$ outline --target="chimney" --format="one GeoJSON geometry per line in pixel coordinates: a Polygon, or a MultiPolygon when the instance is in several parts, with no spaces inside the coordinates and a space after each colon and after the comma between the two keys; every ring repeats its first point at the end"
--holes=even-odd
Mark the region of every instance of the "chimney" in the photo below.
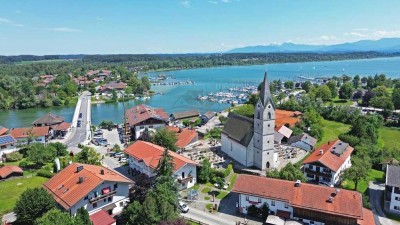
{"type": "Polygon", "coordinates": [[[83,168],[83,166],[81,165],[79,166],[77,166],[77,168],[76,172],[80,172],[83,168]]]}
{"type": "Polygon", "coordinates": [[[104,175],[104,169],[101,169],[100,172],[101,175],[104,175]]]}
{"type": "Polygon", "coordinates": [[[328,141],[328,145],[330,145],[330,141],[328,141]]]}
{"type": "Polygon", "coordinates": [[[323,155],[323,149],[320,150],[320,155],[323,155]]]}
{"type": "Polygon", "coordinates": [[[301,180],[296,180],[295,185],[295,187],[300,187],[301,185],[301,180]]]}
{"type": "Polygon", "coordinates": [[[78,182],[79,183],[83,183],[83,179],[84,180],[82,176],[80,176],[78,182]]]}
{"type": "Polygon", "coordinates": [[[327,201],[327,202],[332,203],[333,203],[333,198],[330,196],[327,201]]]}
{"type": "Polygon", "coordinates": [[[182,133],[183,129],[181,128],[180,127],[178,133],[182,133]]]}

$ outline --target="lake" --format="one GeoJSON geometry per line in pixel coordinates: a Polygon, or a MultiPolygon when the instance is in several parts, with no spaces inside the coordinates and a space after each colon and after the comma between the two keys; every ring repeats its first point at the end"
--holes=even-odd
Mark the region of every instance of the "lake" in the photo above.
{"type": "MultiPolygon", "coordinates": [[[[227,108],[230,104],[220,104],[215,102],[203,101],[197,101],[196,97],[200,95],[206,95],[211,92],[216,92],[231,87],[238,87],[246,85],[257,85],[262,81],[265,70],[268,69],[268,75],[270,80],[280,79],[283,80],[296,80],[299,75],[310,77],[318,77],[339,76],[345,74],[350,76],[359,75],[364,76],[384,73],[389,77],[396,78],[400,78],[400,57],[386,58],[321,62],[287,63],[262,65],[221,67],[170,71],[161,73],[175,76],[177,80],[191,80],[196,83],[192,85],[160,86],[151,87],[154,91],[163,93],[163,95],[156,95],[145,101],[140,101],[132,100],[126,103],[127,108],[143,103],[151,106],[164,108],[169,113],[194,109],[204,112],[209,110],[216,111],[220,111],[227,108]]],[[[10,128],[15,127],[29,126],[37,118],[49,112],[63,116],[67,121],[71,121],[74,111],[74,107],[54,107],[50,108],[40,108],[0,112],[0,125],[10,128]]],[[[121,123],[124,109],[122,103],[109,103],[107,104],[98,104],[92,105],[92,124],[98,124],[103,120],[111,120],[116,123],[121,123]]],[[[160,73],[149,73],[149,75],[157,75],[160,73]]]]}

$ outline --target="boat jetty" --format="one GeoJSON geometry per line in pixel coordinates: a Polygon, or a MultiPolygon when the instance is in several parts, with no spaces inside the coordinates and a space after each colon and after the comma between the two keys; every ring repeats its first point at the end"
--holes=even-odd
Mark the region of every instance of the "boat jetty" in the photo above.
{"type": "Polygon", "coordinates": [[[200,101],[208,101],[215,102],[223,104],[223,103],[236,105],[237,104],[242,104],[248,101],[248,95],[257,93],[257,86],[249,85],[251,86],[237,87],[227,88],[223,90],[216,92],[212,92],[202,96],[202,95],[198,96],[196,99],[200,101]]]}
{"type": "Polygon", "coordinates": [[[195,84],[195,82],[191,80],[187,79],[182,79],[178,80],[175,76],[172,75],[160,74],[156,76],[150,76],[149,79],[151,83],[152,86],[168,85],[172,86],[177,85],[191,85],[195,84]]]}

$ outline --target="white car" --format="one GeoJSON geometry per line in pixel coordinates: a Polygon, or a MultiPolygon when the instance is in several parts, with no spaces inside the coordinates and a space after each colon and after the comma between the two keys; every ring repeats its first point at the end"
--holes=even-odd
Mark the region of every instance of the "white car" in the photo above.
{"type": "MultiPolygon", "coordinates": [[[[226,182],[225,181],[223,188],[225,190],[227,190],[229,188],[229,184],[226,182]]],[[[218,183],[216,183],[213,185],[217,188],[219,188],[219,187],[218,183]]]]}
{"type": "Polygon", "coordinates": [[[179,201],[179,210],[180,208],[181,212],[186,213],[189,211],[189,207],[183,202],[179,201]]]}
{"type": "Polygon", "coordinates": [[[126,163],[127,162],[127,158],[123,157],[124,158],[121,158],[120,162],[122,163],[126,163]]]}

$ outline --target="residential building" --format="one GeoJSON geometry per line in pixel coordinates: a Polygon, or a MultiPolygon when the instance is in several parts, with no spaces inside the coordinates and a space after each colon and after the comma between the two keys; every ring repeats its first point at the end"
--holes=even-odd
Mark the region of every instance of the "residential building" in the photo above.
{"type": "Polygon", "coordinates": [[[10,132],[10,133],[17,141],[16,145],[22,145],[30,143],[45,143],[48,141],[50,134],[50,127],[48,126],[40,126],[42,127],[38,127],[18,128],[12,128],[10,132]]]}
{"type": "Polygon", "coordinates": [[[201,115],[200,118],[201,119],[203,124],[207,123],[210,120],[216,115],[216,113],[212,111],[207,111],[207,112],[201,115]]]}
{"type": "Polygon", "coordinates": [[[328,142],[317,149],[309,156],[305,159],[303,163],[304,173],[308,180],[317,182],[321,181],[325,182],[330,185],[334,185],[340,182],[340,176],[343,172],[347,168],[351,167],[351,155],[354,149],[349,144],[337,139],[337,140],[328,142]]]}
{"type": "Polygon", "coordinates": [[[1,126],[0,127],[0,136],[5,134],[10,130],[8,128],[1,126]]]}
{"type": "Polygon", "coordinates": [[[168,120],[168,115],[163,109],[159,108],[153,108],[146,105],[142,104],[133,107],[133,108],[126,110],[125,114],[126,116],[126,126],[129,127],[129,131],[131,135],[131,139],[134,140],[138,139],[145,130],[146,129],[151,131],[155,131],[165,127],[168,120]]]}
{"type": "Polygon", "coordinates": [[[93,225],[116,225],[116,220],[109,215],[106,211],[102,210],[99,211],[91,215],[90,216],[90,220],[92,221],[93,225]]]}
{"type": "MultiPolygon", "coordinates": [[[[128,162],[131,170],[146,174],[147,176],[152,177],[156,175],[156,169],[163,154],[165,150],[165,148],[151,143],[139,140],[135,142],[131,145],[125,149],[125,153],[129,156],[128,162]]],[[[177,183],[180,190],[190,188],[194,186],[197,181],[197,177],[196,168],[198,165],[197,163],[173,151],[169,151],[169,154],[173,157],[174,168],[173,175],[177,183]]]]}
{"type": "Polygon", "coordinates": [[[20,167],[16,166],[9,165],[5,165],[1,167],[0,168],[0,180],[9,178],[15,176],[23,176],[23,171],[20,167]]]}
{"type": "Polygon", "coordinates": [[[64,122],[64,118],[60,116],[50,113],[47,114],[38,119],[31,123],[35,127],[51,126],[58,125],[64,122]]]}
{"type": "Polygon", "coordinates": [[[0,158],[3,154],[7,154],[16,150],[16,146],[15,146],[17,142],[15,138],[12,135],[8,134],[6,135],[4,135],[0,136],[0,158]]]}
{"type": "Polygon", "coordinates": [[[275,128],[284,126],[291,127],[295,125],[301,119],[297,117],[302,113],[280,110],[276,110],[270,91],[269,84],[267,77],[267,73],[265,73],[261,89],[260,96],[255,107],[254,118],[249,118],[231,113],[229,115],[226,123],[223,129],[221,136],[222,145],[221,150],[239,163],[247,167],[254,166],[262,170],[269,168],[276,168],[278,161],[278,154],[274,148],[275,134],[275,128]]]}
{"type": "Polygon", "coordinates": [[[103,95],[112,95],[112,94],[114,90],[118,93],[116,94],[123,94],[124,91],[127,86],[127,84],[123,82],[117,82],[114,81],[110,82],[101,86],[98,91],[103,95]]]}
{"type": "Polygon", "coordinates": [[[291,136],[288,141],[287,144],[291,146],[300,148],[304,150],[309,151],[314,150],[314,148],[317,142],[317,139],[314,138],[306,133],[304,133],[299,135],[293,136],[291,136]]]}
{"type": "Polygon", "coordinates": [[[344,225],[375,225],[374,215],[371,212],[363,207],[362,200],[362,196],[359,192],[305,183],[268,178],[259,176],[239,174],[231,192],[238,193],[238,211],[247,215],[247,208],[251,206],[261,207],[265,203],[269,205],[270,215],[280,217],[286,220],[287,219],[297,220],[303,224],[310,224],[321,225],[325,224],[344,225]]]}
{"type": "Polygon", "coordinates": [[[276,128],[275,129],[274,142],[280,144],[283,142],[287,142],[293,132],[293,131],[284,125],[281,126],[276,128]]]}
{"type": "Polygon", "coordinates": [[[389,204],[389,210],[398,214],[400,214],[400,166],[391,165],[387,165],[386,173],[385,190],[385,206],[389,204]]]}
{"type": "Polygon", "coordinates": [[[184,150],[191,145],[197,142],[198,140],[198,135],[196,131],[192,129],[183,128],[168,126],[166,128],[170,131],[172,131],[176,133],[177,140],[176,145],[177,148],[182,151],[184,150]]]}
{"type": "Polygon", "coordinates": [[[170,119],[173,121],[186,119],[190,119],[195,118],[200,116],[199,111],[195,110],[191,110],[191,111],[178,112],[170,114],[170,119]]]}
{"type": "Polygon", "coordinates": [[[56,174],[42,186],[52,194],[59,207],[67,212],[71,215],[76,215],[78,209],[84,207],[90,215],[102,210],[107,211],[110,215],[120,213],[129,201],[129,192],[130,186],[134,184],[130,179],[113,170],[100,166],[85,164],[73,163],[68,166],[56,174]]]}

